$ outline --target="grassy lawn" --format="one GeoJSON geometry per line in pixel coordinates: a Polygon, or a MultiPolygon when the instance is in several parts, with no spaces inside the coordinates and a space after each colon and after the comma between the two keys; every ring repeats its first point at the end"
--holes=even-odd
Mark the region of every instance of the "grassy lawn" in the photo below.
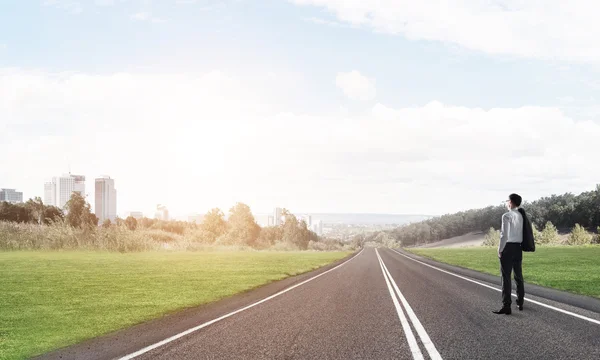
{"type": "MultiPolygon", "coordinates": [[[[571,292],[600,298],[600,246],[566,246],[544,247],[539,246],[534,253],[524,253],[523,266],[524,277],[526,282],[571,292]]],[[[500,276],[500,267],[496,248],[475,247],[469,248],[446,249],[442,248],[430,249],[406,249],[416,254],[446,263],[500,276]]]]}
{"type": "Polygon", "coordinates": [[[176,310],[215,301],[258,286],[317,268],[347,256],[347,252],[234,252],[192,253],[178,252],[114,253],[58,252],[0,252],[0,359],[21,359],[42,353],[148,320],[176,310]]]}

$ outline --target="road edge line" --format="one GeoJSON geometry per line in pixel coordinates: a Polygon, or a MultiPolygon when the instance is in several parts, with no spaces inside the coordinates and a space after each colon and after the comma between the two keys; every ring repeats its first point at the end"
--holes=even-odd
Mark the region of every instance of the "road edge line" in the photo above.
{"type": "MultiPolygon", "coordinates": [[[[434,269],[462,279],[496,291],[501,292],[502,290],[494,287],[466,277],[444,270],[411,257],[401,253],[394,249],[390,249],[394,252],[398,254],[411,260],[434,269]]],[[[584,320],[600,325],[600,321],[562,309],[531,299],[525,298],[524,300],[558,312],[578,318],[584,320]]],[[[511,295],[516,298],[518,296],[513,292],[511,292],[511,295]]]]}
{"type": "Polygon", "coordinates": [[[359,253],[335,267],[299,283],[289,287],[270,296],[222,316],[189,329],[167,338],[161,341],[145,347],[137,351],[119,358],[119,360],[130,360],[169,343],[192,333],[206,327],[256,306],[290,291],[298,287],[316,279],[345,265],[359,256],[363,253],[364,249],[362,249],[359,253]]]}

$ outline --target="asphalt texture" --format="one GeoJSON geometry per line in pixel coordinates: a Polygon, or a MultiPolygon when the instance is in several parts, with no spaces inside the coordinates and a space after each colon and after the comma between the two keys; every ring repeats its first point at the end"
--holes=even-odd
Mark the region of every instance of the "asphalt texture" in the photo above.
{"type": "Polygon", "coordinates": [[[147,323],[42,356],[46,359],[120,359],[133,353],[135,359],[427,359],[600,359],[600,324],[585,319],[600,321],[600,313],[594,311],[599,301],[591,298],[565,298],[564,294],[545,289],[537,295],[526,293],[526,298],[554,307],[550,308],[528,301],[523,312],[518,311],[513,301],[513,315],[498,315],[491,313],[501,306],[501,293],[482,284],[499,289],[499,282],[476,279],[479,284],[457,277],[458,271],[389,249],[366,249],[356,256],[317,271],[281,281],[233,298],[147,323]],[[167,342],[163,340],[226,315],[220,320],[167,342]],[[247,307],[265,298],[269,299],[254,306],[247,307]],[[587,302],[587,307],[577,307],[582,302],[587,302]],[[283,293],[289,286],[297,286],[283,293]],[[149,347],[163,341],[160,346],[149,347]],[[245,308],[232,315],[227,314],[245,308]]]}

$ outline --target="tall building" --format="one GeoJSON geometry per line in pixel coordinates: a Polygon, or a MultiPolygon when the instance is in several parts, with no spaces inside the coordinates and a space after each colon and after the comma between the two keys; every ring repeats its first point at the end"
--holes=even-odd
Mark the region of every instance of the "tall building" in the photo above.
{"type": "Polygon", "coordinates": [[[282,224],[282,209],[277,207],[277,208],[274,209],[273,219],[274,217],[274,226],[278,226],[282,224]]]}
{"type": "Polygon", "coordinates": [[[114,180],[107,176],[103,176],[103,177],[95,179],[95,213],[101,223],[108,219],[112,222],[116,221],[117,213],[117,192],[115,188],[114,180]]]}
{"type": "Polygon", "coordinates": [[[274,219],[273,215],[269,215],[268,218],[267,222],[267,226],[272,227],[270,226],[274,226],[274,219]]]}
{"type": "Polygon", "coordinates": [[[155,218],[161,220],[169,220],[169,213],[166,207],[166,206],[159,204],[158,203],[155,215],[155,218]]]}
{"type": "Polygon", "coordinates": [[[2,188],[1,190],[0,188],[0,202],[7,202],[15,204],[18,203],[22,203],[23,201],[23,194],[22,192],[18,192],[14,189],[6,189],[2,188]]]}
{"type": "Polygon", "coordinates": [[[69,200],[73,192],[78,192],[81,196],[85,198],[85,176],[68,174],[58,177],[53,177],[51,181],[44,184],[44,204],[55,206],[63,209],[65,205],[69,200]]]}
{"type": "Polygon", "coordinates": [[[312,231],[314,231],[317,235],[322,236],[323,234],[323,222],[320,220],[318,221],[312,225],[312,231]]]}
{"type": "Polygon", "coordinates": [[[55,206],[56,200],[56,184],[53,180],[44,184],[44,196],[43,201],[45,205],[51,206],[55,206]]]}

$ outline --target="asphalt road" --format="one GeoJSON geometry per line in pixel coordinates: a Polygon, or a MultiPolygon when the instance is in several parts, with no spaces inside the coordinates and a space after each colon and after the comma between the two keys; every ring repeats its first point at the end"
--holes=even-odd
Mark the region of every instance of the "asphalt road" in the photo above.
{"type": "Polygon", "coordinates": [[[509,316],[492,314],[501,304],[498,284],[473,279],[389,249],[367,249],[351,259],[318,271],[271,285],[238,297],[129,329],[46,355],[47,359],[304,359],[600,359],[600,313],[556,301],[545,291],[546,298],[528,296],[524,312],[519,312],[513,302],[513,314],[509,316]]]}

